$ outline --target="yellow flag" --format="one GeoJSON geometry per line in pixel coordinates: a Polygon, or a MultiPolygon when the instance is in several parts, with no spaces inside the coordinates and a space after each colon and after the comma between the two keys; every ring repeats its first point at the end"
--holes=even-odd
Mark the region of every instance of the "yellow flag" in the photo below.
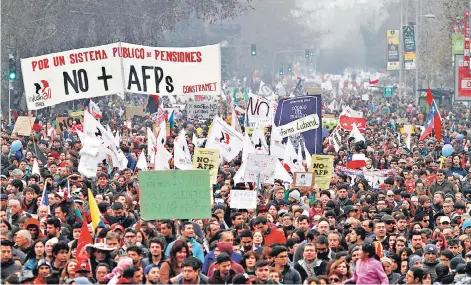
{"type": "Polygon", "coordinates": [[[93,231],[94,230],[98,227],[101,219],[100,216],[100,212],[98,206],[94,197],[93,194],[89,188],[88,190],[88,197],[90,212],[92,220],[93,231]]]}

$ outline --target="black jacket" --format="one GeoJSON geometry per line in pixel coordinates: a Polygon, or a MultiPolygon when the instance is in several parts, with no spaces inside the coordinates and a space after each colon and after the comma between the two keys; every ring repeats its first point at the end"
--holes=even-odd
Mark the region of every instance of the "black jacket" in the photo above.
{"type": "MultiPolygon", "coordinates": [[[[317,264],[314,267],[315,276],[325,275],[323,274],[325,274],[327,262],[319,259],[315,259],[317,260],[313,261],[317,264]]],[[[307,280],[308,274],[302,265],[299,263],[303,261],[304,260],[300,260],[294,264],[294,268],[301,276],[301,278],[302,282],[304,282],[306,278],[307,280]]]]}
{"type": "Polygon", "coordinates": [[[208,279],[208,283],[211,284],[232,284],[232,280],[236,273],[233,269],[230,269],[229,279],[228,277],[226,282],[220,275],[220,270],[215,270],[211,278],[208,279]]]}

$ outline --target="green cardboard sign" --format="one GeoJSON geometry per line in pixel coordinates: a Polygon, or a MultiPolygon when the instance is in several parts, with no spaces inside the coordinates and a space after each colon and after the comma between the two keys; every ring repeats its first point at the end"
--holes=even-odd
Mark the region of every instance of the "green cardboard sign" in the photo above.
{"type": "Polygon", "coordinates": [[[139,171],[140,201],[140,210],[142,219],[147,220],[176,219],[200,219],[211,218],[211,195],[209,170],[171,170],[167,171],[139,171]]]}

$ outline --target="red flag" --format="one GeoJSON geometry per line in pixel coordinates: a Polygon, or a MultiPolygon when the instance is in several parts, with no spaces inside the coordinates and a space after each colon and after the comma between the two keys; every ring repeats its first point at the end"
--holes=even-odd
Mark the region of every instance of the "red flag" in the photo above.
{"type": "Polygon", "coordinates": [[[366,129],[366,118],[352,117],[348,116],[345,114],[340,116],[339,120],[340,128],[341,126],[344,130],[351,131],[352,131],[353,127],[353,124],[356,124],[361,133],[364,133],[366,129]]]}
{"type": "Polygon", "coordinates": [[[435,115],[433,126],[435,134],[435,138],[438,140],[441,140],[442,138],[442,128],[441,124],[442,124],[441,118],[437,109],[437,113],[435,115]]]}
{"type": "Polygon", "coordinates": [[[89,231],[87,223],[87,219],[84,219],[82,225],[80,236],[78,240],[76,252],[76,258],[79,264],[83,261],[87,261],[90,257],[88,253],[86,252],[85,247],[88,244],[92,244],[94,243],[91,235],[89,231]]]}
{"type": "Polygon", "coordinates": [[[429,106],[431,106],[434,99],[434,97],[430,88],[428,88],[426,96],[426,102],[427,102],[429,106]]]}
{"type": "Polygon", "coordinates": [[[374,85],[379,83],[379,78],[376,79],[372,80],[369,81],[370,86],[371,85],[374,85]]]}

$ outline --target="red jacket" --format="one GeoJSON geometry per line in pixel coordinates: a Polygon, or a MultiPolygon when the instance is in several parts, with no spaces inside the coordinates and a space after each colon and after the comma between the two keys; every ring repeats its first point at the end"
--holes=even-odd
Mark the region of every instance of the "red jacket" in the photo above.
{"type": "Polygon", "coordinates": [[[269,228],[268,233],[265,234],[264,239],[264,246],[268,247],[269,246],[272,244],[276,243],[285,244],[286,242],[286,238],[284,234],[283,230],[276,228],[276,226],[273,226],[269,228]]]}

